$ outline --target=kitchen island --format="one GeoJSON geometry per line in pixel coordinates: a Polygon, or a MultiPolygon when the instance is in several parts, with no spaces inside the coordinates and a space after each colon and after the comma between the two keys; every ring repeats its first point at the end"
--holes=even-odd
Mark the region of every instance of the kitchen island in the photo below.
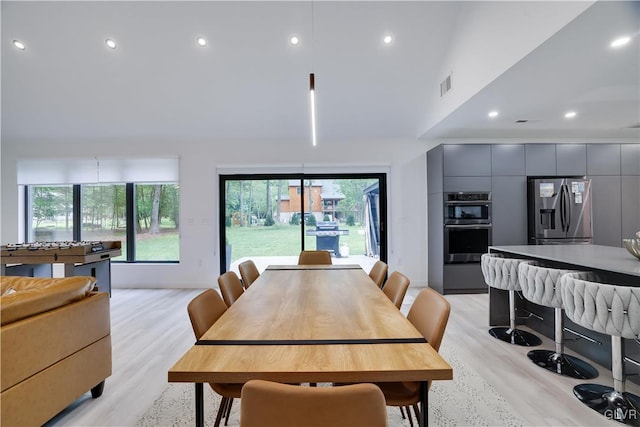
{"type": "MultiPolygon", "coordinates": [[[[510,258],[532,259],[548,267],[595,272],[602,282],[619,285],[640,287],[640,261],[623,248],[598,245],[576,244],[574,245],[534,245],[490,246],[488,252],[501,253],[510,258]]],[[[586,357],[608,369],[611,367],[611,343],[610,336],[592,331],[575,324],[565,317],[565,341],[566,347],[586,357]]],[[[516,298],[516,306],[519,311],[518,317],[532,314],[519,322],[539,333],[553,339],[554,335],[554,308],[537,305],[523,298],[516,298]]],[[[489,325],[509,325],[508,312],[508,292],[489,287],[489,325]]],[[[624,340],[627,357],[640,361],[640,344],[634,340],[624,340]]],[[[628,378],[634,382],[638,382],[638,376],[628,378]]],[[[637,367],[630,371],[637,372],[637,367]]]]}
{"type": "Polygon", "coordinates": [[[554,263],[568,268],[600,272],[603,277],[612,278],[614,284],[624,284],[640,286],[640,261],[631,254],[625,248],[588,244],[575,244],[571,245],[530,245],[508,246],[490,246],[488,251],[504,253],[514,257],[521,257],[554,263]]]}

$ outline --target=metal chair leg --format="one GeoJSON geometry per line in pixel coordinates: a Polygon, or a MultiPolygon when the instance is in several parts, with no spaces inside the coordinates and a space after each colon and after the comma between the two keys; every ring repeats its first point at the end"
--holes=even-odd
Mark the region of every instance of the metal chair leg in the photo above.
{"type": "Polygon", "coordinates": [[[537,346],[542,343],[541,339],[532,333],[522,330],[517,329],[516,325],[515,304],[515,290],[509,290],[510,326],[508,327],[495,327],[490,329],[489,332],[492,336],[505,342],[516,345],[525,346],[537,346]]]}
{"type": "Polygon", "coordinates": [[[413,422],[411,413],[410,409],[411,408],[407,406],[403,408],[405,409],[407,414],[407,418],[409,419],[410,426],[413,427],[413,422]]]}
{"type": "Polygon", "coordinates": [[[576,357],[564,353],[564,312],[562,308],[556,307],[554,311],[555,317],[555,351],[549,350],[532,350],[527,355],[529,359],[539,366],[547,370],[561,375],[579,379],[590,379],[598,377],[598,372],[595,368],[585,361],[576,357]]]}
{"type": "Polygon", "coordinates": [[[413,404],[412,407],[413,407],[416,418],[419,422],[420,419],[420,412],[419,408],[417,404],[413,404]]]}
{"type": "Polygon", "coordinates": [[[608,418],[627,425],[640,426],[640,396],[635,395],[625,391],[624,347],[624,342],[620,336],[611,336],[612,350],[612,363],[613,387],[597,384],[580,384],[575,386],[573,390],[575,396],[584,404],[608,418]]]}
{"type": "Polygon", "coordinates": [[[229,417],[234,399],[233,398],[229,398],[228,400],[227,407],[225,411],[226,413],[225,422],[225,426],[229,425],[228,424],[229,417]]]}
{"type": "Polygon", "coordinates": [[[214,425],[214,427],[219,427],[224,411],[225,411],[227,398],[225,397],[221,397],[221,400],[216,417],[214,425]]]}

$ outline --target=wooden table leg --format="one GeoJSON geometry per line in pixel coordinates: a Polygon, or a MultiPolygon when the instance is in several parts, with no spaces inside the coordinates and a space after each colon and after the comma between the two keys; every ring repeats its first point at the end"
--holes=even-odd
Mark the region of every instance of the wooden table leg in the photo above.
{"type": "Polygon", "coordinates": [[[421,427],[428,427],[428,390],[429,382],[424,381],[420,383],[420,399],[421,403],[419,425],[421,427]]]}
{"type": "Polygon", "coordinates": [[[203,383],[195,383],[195,403],[196,411],[195,415],[196,427],[204,427],[204,404],[203,387],[203,383]]]}

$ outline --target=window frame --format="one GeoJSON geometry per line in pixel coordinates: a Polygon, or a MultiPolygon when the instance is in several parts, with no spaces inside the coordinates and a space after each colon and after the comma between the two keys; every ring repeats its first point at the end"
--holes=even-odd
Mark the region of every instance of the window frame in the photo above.
{"type": "MultiPolygon", "coordinates": [[[[258,173],[218,174],[219,193],[219,248],[220,274],[227,272],[226,241],[226,181],[257,180],[299,180],[300,186],[301,206],[305,206],[305,193],[303,190],[305,181],[310,180],[345,179],[377,179],[379,186],[379,213],[380,250],[379,259],[387,263],[388,257],[387,218],[387,172],[336,173],[258,173]]],[[[300,221],[300,236],[301,250],[305,249],[305,215],[303,210],[300,221]]]]}
{"type": "MultiPolygon", "coordinates": [[[[128,182],[126,183],[113,183],[110,185],[125,185],[126,237],[126,252],[123,259],[112,259],[112,263],[138,263],[161,264],[176,264],[180,263],[180,259],[174,260],[136,260],[136,222],[135,220],[137,212],[136,207],[136,185],[145,185],[149,183],[140,183],[128,182]]],[[[24,184],[24,191],[25,206],[24,215],[24,242],[29,241],[32,234],[32,210],[33,206],[31,188],[38,186],[47,186],[46,184],[36,185],[28,185],[24,184]]],[[[73,205],[72,209],[73,219],[82,218],[82,186],[91,184],[69,184],[72,188],[73,205]]],[[[72,227],[72,239],[75,241],[82,241],[82,221],[78,221],[74,220],[72,227]]],[[[163,182],[162,185],[179,185],[179,182],[163,182]]],[[[178,245],[181,243],[178,238],[178,245]]]]}

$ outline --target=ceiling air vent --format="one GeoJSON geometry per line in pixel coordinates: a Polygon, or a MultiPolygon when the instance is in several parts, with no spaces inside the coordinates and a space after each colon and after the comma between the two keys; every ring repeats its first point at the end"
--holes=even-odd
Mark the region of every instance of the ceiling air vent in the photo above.
{"type": "Polygon", "coordinates": [[[530,120],[523,119],[519,119],[521,120],[516,120],[515,123],[526,123],[530,120]]]}
{"type": "Polygon", "coordinates": [[[447,92],[451,90],[451,75],[449,75],[441,82],[440,87],[441,97],[445,95],[447,92]]]}

